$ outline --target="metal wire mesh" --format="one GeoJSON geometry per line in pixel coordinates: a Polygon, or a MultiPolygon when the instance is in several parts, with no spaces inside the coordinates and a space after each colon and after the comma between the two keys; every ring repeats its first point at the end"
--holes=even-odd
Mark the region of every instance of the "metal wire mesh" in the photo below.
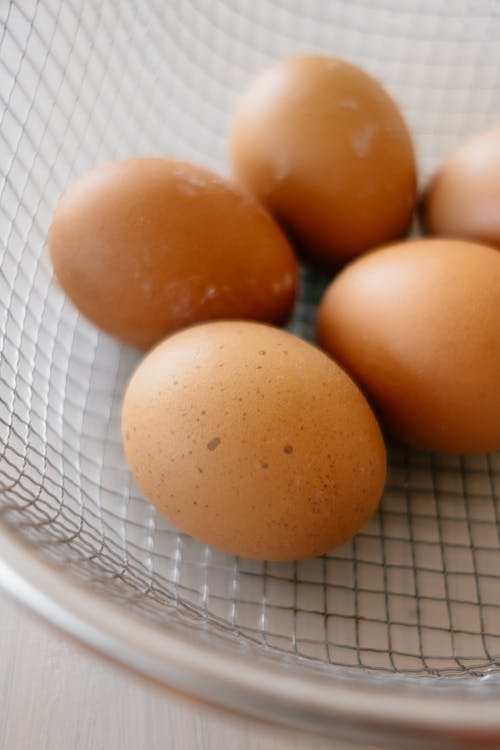
{"type": "MultiPolygon", "coordinates": [[[[311,49],[330,52],[357,61],[382,80],[400,103],[416,136],[423,181],[454,144],[500,118],[500,5],[485,1],[389,0],[324,3],[320,0],[191,1],[135,3],[131,0],[36,0],[0,2],[0,253],[0,520],[94,589],[146,618],[176,627],[188,622],[193,638],[226,639],[236,650],[257,642],[264,652],[306,658],[323,670],[350,667],[405,674],[482,676],[500,666],[500,454],[465,457],[429,455],[396,445],[391,448],[390,476],[380,511],[351,543],[321,558],[287,564],[236,559],[194,542],[160,518],[132,483],[119,438],[120,399],[137,356],[99,333],[80,317],[54,285],[44,248],[47,230],[58,196],[71,180],[101,161],[137,153],[174,154],[226,172],[225,127],[236,96],[256,70],[273,58],[311,49]]],[[[327,280],[305,270],[303,289],[291,329],[311,339],[316,303],[327,280]]]]}

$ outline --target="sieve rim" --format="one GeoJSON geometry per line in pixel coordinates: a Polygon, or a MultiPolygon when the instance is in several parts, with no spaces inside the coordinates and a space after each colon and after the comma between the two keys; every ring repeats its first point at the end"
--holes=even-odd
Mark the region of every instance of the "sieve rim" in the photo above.
{"type": "Polygon", "coordinates": [[[352,685],[338,684],[329,676],[291,673],[275,664],[256,660],[242,653],[233,653],[212,645],[208,645],[139,618],[94,592],[46,559],[7,527],[0,522],[0,586],[9,594],[59,630],[119,665],[165,688],[174,690],[211,706],[251,718],[330,736],[341,736],[360,741],[380,742],[417,747],[425,740],[428,748],[466,745],[500,747],[500,714],[497,697],[474,696],[440,695],[433,690],[428,695],[385,685],[383,690],[366,680],[363,685],[363,675],[352,685]]]}

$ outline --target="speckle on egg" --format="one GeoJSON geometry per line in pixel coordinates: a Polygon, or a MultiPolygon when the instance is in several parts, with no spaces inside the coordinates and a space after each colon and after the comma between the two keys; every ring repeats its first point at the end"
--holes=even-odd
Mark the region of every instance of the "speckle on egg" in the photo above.
{"type": "Polygon", "coordinates": [[[345,109],[355,110],[359,109],[359,101],[358,103],[355,99],[345,98],[347,99],[342,99],[340,102],[340,106],[345,109]]]}
{"type": "Polygon", "coordinates": [[[351,143],[354,151],[359,158],[365,158],[370,152],[377,129],[375,124],[368,124],[353,133],[351,137],[351,143]]]}

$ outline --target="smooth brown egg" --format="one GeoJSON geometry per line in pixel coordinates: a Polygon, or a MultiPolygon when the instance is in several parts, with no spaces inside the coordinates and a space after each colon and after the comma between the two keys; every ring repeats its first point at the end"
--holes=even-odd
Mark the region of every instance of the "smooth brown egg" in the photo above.
{"type": "Polygon", "coordinates": [[[149,348],[170,332],[199,321],[237,317],[280,323],[289,315],[297,289],[297,263],[288,241],[273,219],[249,196],[243,194],[217,175],[193,165],[164,158],[136,158],[103,165],[84,176],[65,192],[55,213],[49,235],[50,252],[56,276],[61,286],[82,314],[105,331],[126,343],[141,349],[149,348]]]}
{"type": "Polygon", "coordinates": [[[500,247],[500,128],[495,128],[466,141],[450,155],[432,181],[425,197],[424,208],[426,227],[431,234],[474,240],[500,247]]]}
{"type": "Polygon", "coordinates": [[[479,452],[500,449],[500,253],[489,247],[462,241],[433,239],[397,244],[374,251],[348,265],[329,286],[321,304],[318,317],[318,339],[359,383],[392,433],[402,440],[425,449],[454,453],[479,452]]]}
{"type": "Polygon", "coordinates": [[[144,358],[129,383],[123,404],[122,429],[125,451],[133,474],[146,496],[170,521],[197,539],[229,553],[261,559],[288,560],[319,554],[350,539],[373,514],[382,492],[386,467],[385,447],[378,424],[363,395],[344,371],[316,347],[280,329],[249,322],[230,321],[201,324],[169,337],[144,358]]]}
{"type": "Polygon", "coordinates": [[[237,181],[256,195],[323,265],[334,267],[371,247],[403,236],[409,228],[416,200],[416,171],[414,151],[408,129],[395,103],[379,83],[359,68],[339,59],[323,56],[303,56],[283,60],[274,64],[259,76],[244,95],[234,114],[230,134],[233,169],[237,181]]]}

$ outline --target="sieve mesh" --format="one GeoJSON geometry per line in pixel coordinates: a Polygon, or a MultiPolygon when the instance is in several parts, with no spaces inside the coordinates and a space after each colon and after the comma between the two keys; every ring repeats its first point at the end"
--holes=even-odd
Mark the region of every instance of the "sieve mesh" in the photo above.
{"type": "MultiPolygon", "coordinates": [[[[494,124],[500,116],[500,4],[486,0],[387,0],[325,3],[321,0],[155,1],[0,0],[0,445],[0,521],[97,592],[145,618],[173,629],[189,626],[193,639],[223,640],[239,651],[251,647],[289,663],[307,659],[313,669],[359,668],[392,673],[478,677],[500,666],[500,454],[460,457],[427,454],[396,445],[390,447],[390,475],[380,511],[351,543],[321,558],[286,564],[236,559],[194,542],[159,517],[133,484],[122,453],[119,430],[121,398],[138,356],[99,333],[78,315],[54,284],[45,249],[46,234],[58,197],[70,181],[101,161],[134,154],[165,154],[193,160],[226,172],[225,129],[234,100],[254,73],[273,58],[303,51],[323,50],[358,62],[383,81],[400,103],[415,134],[424,181],[450,148],[469,134],[494,124]]],[[[301,298],[290,328],[311,340],[316,306],[327,279],[304,270],[301,298]]]]}

